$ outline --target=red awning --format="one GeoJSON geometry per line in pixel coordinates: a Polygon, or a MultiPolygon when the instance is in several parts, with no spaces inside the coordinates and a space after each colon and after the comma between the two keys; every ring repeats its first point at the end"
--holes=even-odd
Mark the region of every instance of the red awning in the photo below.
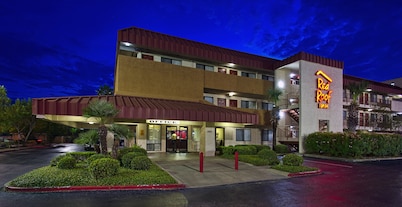
{"type": "Polygon", "coordinates": [[[182,101],[139,97],[125,96],[80,96],[78,97],[39,98],[32,100],[32,113],[36,115],[61,115],[82,116],[83,110],[91,101],[100,99],[105,100],[115,105],[121,112],[115,118],[128,119],[152,119],[175,120],[201,121],[210,122],[225,122],[251,124],[258,124],[258,114],[243,112],[227,108],[198,102],[182,101]]]}

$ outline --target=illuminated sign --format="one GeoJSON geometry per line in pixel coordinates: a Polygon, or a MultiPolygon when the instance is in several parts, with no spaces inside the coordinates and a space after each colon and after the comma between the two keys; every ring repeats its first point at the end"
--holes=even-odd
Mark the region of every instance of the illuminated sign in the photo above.
{"type": "Polygon", "coordinates": [[[332,83],[332,79],[326,74],[321,70],[320,70],[315,73],[315,75],[320,77],[317,77],[317,85],[315,101],[318,103],[318,108],[324,109],[328,109],[331,98],[332,90],[330,90],[330,84],[332,83]]]}
{"type": "Polygon", "coordinates": [[[146,120],[146,123],[153,124],[180,124],[180,121],[170,120],[146,120]]]}

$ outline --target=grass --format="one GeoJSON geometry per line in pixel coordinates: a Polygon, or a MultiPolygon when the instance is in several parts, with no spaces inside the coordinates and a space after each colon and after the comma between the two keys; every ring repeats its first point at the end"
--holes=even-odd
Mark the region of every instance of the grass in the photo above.
{"type": "MultiPolygon", "coordinates": [[[[271,168],[274,169],[286,172],[293,173],[304,172],[315,171],[319,168],[315,168],[306,166],[291,166],[279,164],[277,165],[272,165],[271,168]]],[[[267,160],[260,158],[256,155],[239,155],[239,161],[245,162],[257,166],[268,166],[269,162],[267,160]]],[[[220,156],[227,159],[234,159],[234,157],[235,156],[231,155],[224,154],[220,156]]]]}
{"type": "Polygon", "coordinates": [[[36,169],[21,176],[9,182],[9,186],[18,187],[48,187],[71,186],[115,186],[136,185],[159,184],[173,184],[178,183],[170,175],[158,167],[157,165],[153,164],[149,170],[134,170],[123,168],[119,168],[118,174],[114,176],[96,180],[90,174],[86,168],[82,167],[78,167],[74,169],[60,169],[56,167],[48,166],[36,169]]]}
{"type": "Polygon", "coordinates": [[[296,166],[280,165],[271,166],[273,167],[271,168],[274,169],[291,173],[305,172],[314,171],[318,170],[318,168],[316,168],[305,166],[296,166]]]}

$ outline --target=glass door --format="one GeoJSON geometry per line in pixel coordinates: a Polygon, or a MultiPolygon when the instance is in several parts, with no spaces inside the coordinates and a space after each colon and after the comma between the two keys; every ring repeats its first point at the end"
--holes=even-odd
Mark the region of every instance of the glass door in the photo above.
{"type": "Polygon", "coordinates": [[[166,151],[169,152],[187,152],[188,148],[187,147],[188,139],[187,141],[188,135],[188,127],[180,126],[181,127],[173,126],[167,126],[166,129],[166,151]]]}

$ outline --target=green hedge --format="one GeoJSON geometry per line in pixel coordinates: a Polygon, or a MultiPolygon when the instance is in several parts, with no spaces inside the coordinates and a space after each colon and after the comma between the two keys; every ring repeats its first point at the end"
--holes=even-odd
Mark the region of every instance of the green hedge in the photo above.
{"type": "Polygon", "coordinates": [[[103,158],[95,160],[89,165],[89,171],[92,176],[96,179],[101,179],[106,177],[110,177],[116,175],[118,171],[120,165],[119,161],[111,158],[103,158]]]}
{"type": "Polygon", "coordinates": [[[65,156],[63,157],[58,161],[57,166],[59,169],[71,169],[75,168],[76,164],[76,162],[77,162],[75,158],[71,156],[65,156]]]}
{"type": "Polygon", "coordinates": [[[303,157],[300,156],[296,154],[288,154],[284,156],[282,160],[283,161],[283,165],[292,166],[302,166],[302,165],[304,161],[303,157]]]}
{"type": "Polygon", "coordinates": [[[304,143],[306,152],[312,154],[321,154],[338,157],[350,157],[354,158],[365,157],[399,156],[402,152],[402,136],[395,134],[367,133],[357,133],[359,134],[344,133],[316,132],[307,136],[304,143]]]}
{"type": "Polygon", "coordinates": [[[142,155],[147,155],[147,151],[139,146],[134,146],[132,147],[127,147],[120,149],[119,148],[118,155],[118,160],[120,160],[121,162],[122,157],[126,154],[132,152],[136,152],[144,154],[142,155]]]}
{"type": "Polygon", "coordinates": [[[281,144],[279,144],[275,146],[275,150],[277,153],[286,154],[284,153],[289,153],[289,149],[287,145],[281,144]]]}

